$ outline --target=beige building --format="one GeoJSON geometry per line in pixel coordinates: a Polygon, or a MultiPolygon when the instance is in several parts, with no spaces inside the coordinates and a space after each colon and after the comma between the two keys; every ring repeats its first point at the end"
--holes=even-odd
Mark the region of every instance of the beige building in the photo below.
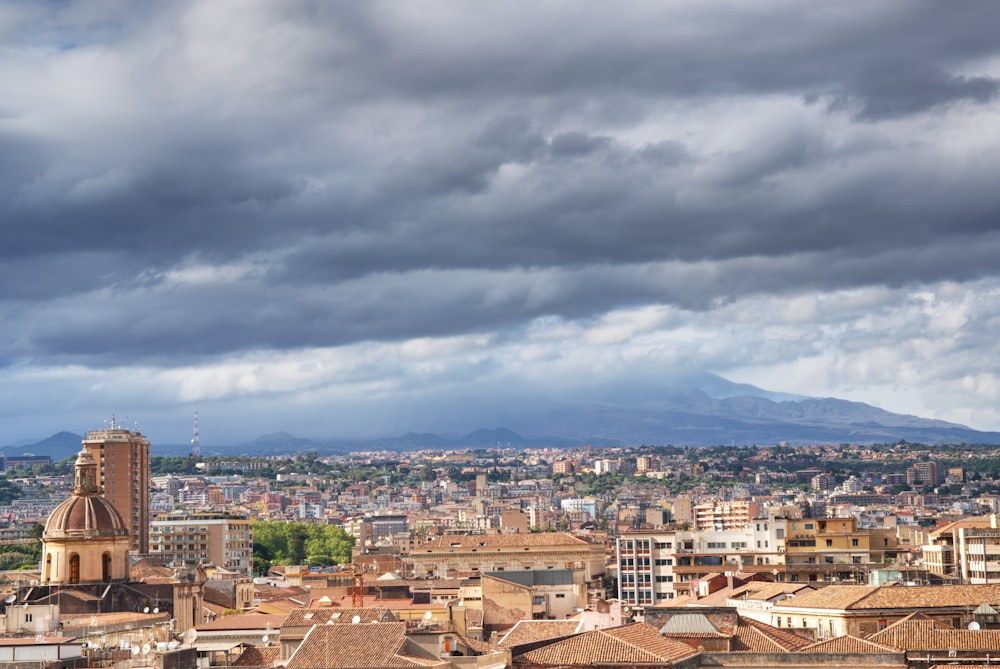
{"type": "Polygon", "coordinates": [[[252,570],[253,544],[252,521],[246,518],[214,513],[192,514],[177,513],[162,517],[152,523],[150,553],[161,558],[164,564],[201,563],[210,563],[227,570],[249,577],[252,570]]]}
{"type": "Polygon", "coordinates": [[[573,583],[573,574],[568,570],[488,572],[482,575],[482,602],[484,626],[495,629],[504,629],[512,626],[521,620],[562,620],[571,616],[587,603],[587,595],[585,585],[573,583]]]}
{"type": "Polygon", "coordinates": [[[546,532],[548,533],[455,535],[442,537],[414,549],[409,559],[412,563],[412,571],[417,577],[450,578],[484,572],[567,569],[572,571],[575,583],[590,584],[604,576],[606,563],[603,544],[589,542],[563,532],[546,532]]]}
{"type": "Polygon", "coordinates": [[[917,611],[933,619],[958,629],[964,628],[974,620],[974,612],[983,602],[1000,602],[1000,585],[902,586],[840,586],[826,587],[775,603],[771,610],[772,619],[770,624],[776,627],[805,629],[813,631],[818,639],[832,638],[847,634],[858,637],[872,635],[917,611]]]}
{"type": "Polygon", "coordinates": [[[83,447],[90,451],[96,461],[98,469],[98,485],[102,495],[120,512],[126,523],[131,539],[131,551],[146,555],[149,551],[149,496],[150,486],[149,463],[150,441],[137,431],[133,432],[117,425],[113,415],[109,429],[89,431],[83,442],[83,447]]]}

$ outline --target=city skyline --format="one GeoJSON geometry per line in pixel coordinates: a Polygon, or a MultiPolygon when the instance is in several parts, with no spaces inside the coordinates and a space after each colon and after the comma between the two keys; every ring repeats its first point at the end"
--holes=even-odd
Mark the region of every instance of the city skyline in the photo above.
{"type": "Polygon", "coordinates": [[[0,4],[0,324],[0,444],[44,437],[59,428],[84,433],[115,412],[155,442],[184,443],[199,407],[204,438],[248,439],[280,429],[305,436],[472,430],[539,398],[581,403],[613,401],[618,390],[708,372],[777,392],[860,401],[891,411],[1000,431],[1000,273],[1000,150],[1000,49],[993,33],[1000,11],[994,3],[828,3],[819,7],[769,0],[744,6],[697,2],[579,7],[558,2],[413,3],[233,2],[0,4]]]}

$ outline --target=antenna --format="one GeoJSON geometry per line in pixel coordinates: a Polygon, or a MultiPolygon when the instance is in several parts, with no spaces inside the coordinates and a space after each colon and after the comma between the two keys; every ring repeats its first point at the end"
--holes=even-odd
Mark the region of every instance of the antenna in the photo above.
{"type": "Polygon", "coordinates": [[[191,451],[191,456],[194,458],[201,458],[199,429],[198,416],[198,409],[195,407],[194,414],[194,418],[193,437],[191,441],[192,446],[191,451]]]}

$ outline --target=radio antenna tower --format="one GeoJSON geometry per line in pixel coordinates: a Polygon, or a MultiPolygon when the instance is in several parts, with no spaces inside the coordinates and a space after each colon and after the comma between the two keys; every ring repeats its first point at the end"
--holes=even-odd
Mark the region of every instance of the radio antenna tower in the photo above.
{"type": "Polygon", "coordinates": [[[192,446],[191,451],[191,456],[194,458],[201,458],[200,442],[198,418],[198,411],[195,407],[194,414],[194,420],[193,437],[191,441],[192,446]]]}

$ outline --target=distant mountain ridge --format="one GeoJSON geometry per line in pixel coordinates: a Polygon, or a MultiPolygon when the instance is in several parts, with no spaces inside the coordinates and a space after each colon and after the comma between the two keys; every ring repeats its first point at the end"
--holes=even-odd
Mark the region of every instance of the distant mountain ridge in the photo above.
{"type": "MultiPolygon", "coordinates": [[[[201,444],[203,455],[276,455],[310,451],[327,454],[357,451],[395,451],[548,447],[658,445],[774,444],[783,441],[795,444],[858,443],[890,443],[902,440],[926,443],[1000,443],[1000,432],[982,432],[954,423],[892,413],[864,403],[831,398],[815,398],[772,392],[746,384],[736,384],[716,375],[701,375],[657,385],[631,384],[592,394],[598,397],[614,397],[617,401],[554,402],[549,398],[525,405],[537,407],[497,416],[492,422],[498,428],[481,428],[456,436],[412,432],[395,436],[349,439],[309,439],[282,432],[262,436],[250,442],[218,445],[201,444]]],[[[8,455],[25,453],[48,454],[58,460],[78,452],[82,436],[62,431],[39,443],[1,449],[8,455]]],[[[191,445],[152,444],[153,455],[187,455],[191,445]]]]}

